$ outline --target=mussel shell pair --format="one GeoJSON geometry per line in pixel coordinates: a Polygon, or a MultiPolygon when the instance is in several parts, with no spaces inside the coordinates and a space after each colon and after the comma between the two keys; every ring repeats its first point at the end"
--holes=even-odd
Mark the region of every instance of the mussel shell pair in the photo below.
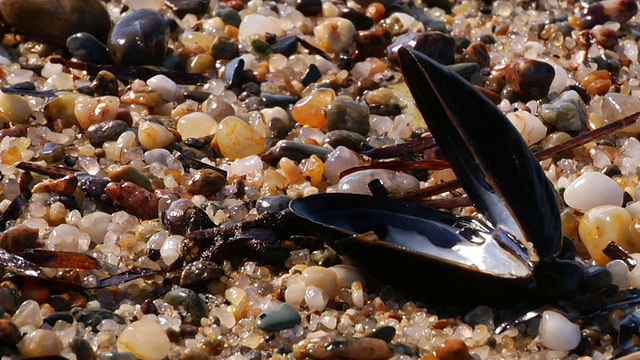
{"type": "Polygon", "coordinates": [[[342,231],[347,237],[330,243],[337,251],[353,260],[371,273],[403,289],[430,299],[443,299],[464,302],[464,298],[504,301],[511,297],[503,295],[502,290],[521,294],[523,289],[535,289],[533,271],[536,263],[553,259],[562,243],[561,223],[555,192],[539,163],[518,132],[500,110],[466,80],[421,53],[401,47],[398,52],[404,78],[427,125],[445,155],[463,188],[486,220],[457,217],[447,213],[391,199],[350,194],[321,194],[294,200],[290,206],[295,214],[316,223],[342,231]],[[480,262],[472,263],[457,256],[474,247],[489,262],[511,262],[512,272],[480,262]]]}

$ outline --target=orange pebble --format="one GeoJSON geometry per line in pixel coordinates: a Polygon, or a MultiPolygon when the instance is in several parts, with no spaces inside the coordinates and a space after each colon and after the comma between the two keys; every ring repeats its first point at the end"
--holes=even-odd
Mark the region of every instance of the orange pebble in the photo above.
{"type": "Polygon", "coordinates": [[[375,3],[372,3],[368,6],[367,7],[365,11],[365,15],[369,17],[375,21],[376,22],[380,21],[385,18],[386,10],[384,6],[384,5],[378,2],[373,2],[375,3]]]}

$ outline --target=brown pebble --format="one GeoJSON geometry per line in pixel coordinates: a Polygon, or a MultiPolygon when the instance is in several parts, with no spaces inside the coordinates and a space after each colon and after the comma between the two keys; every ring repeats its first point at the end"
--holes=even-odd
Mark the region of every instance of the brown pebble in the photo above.
{"type": "Polygon", "coordinates": [[[436,350],[436,355],[439,360],[473,360],[473,356],[470,354],[466,344],[462,340],[458,339],[450,339],[445,341],[444,346],[438,347],[436,350]]]}
{"type": "Polygon", "coordinates": [[[72,308],[79,307],[84,308],[86,305],[88,301],[87,297],[81,294],[77,293],[71,293],[69,297],[69,307],[72,308]]]}
{"type": "Polygon", "coordinates": [[[355,42],[358,53],[358,58],[363,60],[370,57],[374,57],[383,58],[385,55],[386,48],[391,44],[392,36],[390,30],[380,27],[374,27],[373,29],[358,31],[355,42]]]}
{"type": "Polygon", "coordinates": [[[377,22],[385,18],[386,12],[384,5],[378,2],[375,2],[368,5],[365,10],[365,15],[369,17],[375,21],[373,22],[377,22]]]}
{"type": "Polygon", "coordinates": [[[604,0],[593,4],[588,7],[580,19],[580,24],[583,29],[589,29],[599,24],[603,24],[608,21],[614,21],[623,24],[637,14],[638,10],[638,5],[636,0],[604,0]]]}
{"type": "Polygon", "coordinates": [[[217,194],[227,183],[226,177],[214,170],[210,169],[203,169],[197,171],[193,178],[192,178],[187,182],[186,187],[189,192],[193,194],[200,194],[208,197],[217,194]]]}
{"type": "Polygon", "coordinates": [[[32,191],[33,193],[54,192],[60,195],[65,196],[71,196],[75,191],[77,187],[78,183],[78,179],[73,175],[69,175],[62,178],[56,179],[48,179],[37,184],[33,187],[32,191]]]}
{"type": "Polygon", "coordinates": [[[153,193],[134,183],[125,181],[126,182],[110,182],[105,188],[106,193],[113,199],[122,205],[128,213],[137,217],[143,220],[149,220],[158,217],[158,197],[153,193]]]}
{"type": "Polygon", "coordinates": [[[151,299],[146,299],[141,306],[141,311],[145,314],[158,314],[158,310],[156,306],[151,299]]]}
{"type": "Polygon", "coordinates": [[[152,109],[159,107],[163,105],[163,100],[161,95],[159,92],[145,88],[144,88],[134,92],[130,91],[128,92],[120,98],[123,104],[134,104],[146,106],[147,108],[152,109]]]}
{"type": "Polygon", "coordinates": [[[524,58],[520,58],[509,67],[506,78],[506,82],[523,101],[537,100],[547,95],[550,86],[555,74],[554,68],[549,64],[545,62],[524,58]]]}
{"type": "Polygon", "coordinates": [[[473,62],[478,64],[481,69],[490,66],[490,56],[487,47],[484,43],[478,41],[470,44],[464,51],[461,58],[461,62],[473,62]]]}
{"type": "Polygon", "coordinates": [[[13,346],[17,344],[21,340],[21,336],[20,332],[18,328],[15,324],[10,321],[6,319],[0,319],[0,346],[13,346]]]}
{"type": "Polygon", "coordinates": [[[307,358],[318,359],[370,360],[383,360],[388,359],[394,356],[394,351],[386,341],[380,339],[368,337],[358,338],[346,338],[328,335],[321,337],[302,340],[294,345],[292,354],[295,359],[303,359],[307,358]]]}
{"type": "Polygon", "coordinates": [[[179,332],[181,337],[184,338],[188,337],[191,338],[195,337],[198,333],[198,327],[195,326],[190,324],[182,324],[181,326],[180,324],[179,332]]]}
{"type": "Polygon", "coordinates": [[[26,250],[38,247],[38,239],[39,233],[38,229],[28,227],[24,225],[18,225],[5,230],[0,236],[0,247],[13,254],[20,253],[26,250]]]}

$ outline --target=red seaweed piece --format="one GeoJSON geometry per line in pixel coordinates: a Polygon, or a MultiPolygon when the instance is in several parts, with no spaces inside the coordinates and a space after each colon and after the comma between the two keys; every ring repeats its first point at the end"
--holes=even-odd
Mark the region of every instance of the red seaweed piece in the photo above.
{"type": "Polygon", "coordinates": [[[158,215],[158,198],[155,194],[132,182],[121,181],[119,182],[111,182],[106,186],[105,190],[108,195],[122,205],[128,213],[137,217],[143,220],[148,220],[156,218],[158,215]]]}
{"type": "Polygon", "coordinates": [[[208,81],[209,77],[204,74],[194,73],[189,73],[178,71],[159,71],[147,67],[137,66],[109,65],[101,65],[70,60],[59,57],[54,57],[50,59],[51,63],[61,64],[66,67],[77,70],[86,71],[90,77],[95,77],[100,71],[105,70],[110,72],[117,78],[121,80],[132,80],[139,79],[145,81],[154,76],[159,75],[164,75],[176,83],[182,85],[202,85],[208,81]]]}
{"type": "Polygon", "coordinates": [[[19,255],[26,260],[31,262],[41,267],[60,268],[87,269],[88,270],[94,269],[98,267],[99,263],[94,257],[80,253],[60,251],[55,251],[40,249],[29,249],[19,255]]]}

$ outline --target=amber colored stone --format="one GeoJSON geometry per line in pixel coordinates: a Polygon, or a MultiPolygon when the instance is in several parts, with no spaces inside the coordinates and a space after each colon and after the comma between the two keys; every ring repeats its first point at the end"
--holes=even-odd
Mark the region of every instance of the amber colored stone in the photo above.
{"type": "Polygon", "coordinates": [[[438,359],[443,360],[472,360],[473,358],[463,340],[457,339],[451,339],[445,341],[444,346],[438,347],[436,350],[436,355],[438,359]]]}

